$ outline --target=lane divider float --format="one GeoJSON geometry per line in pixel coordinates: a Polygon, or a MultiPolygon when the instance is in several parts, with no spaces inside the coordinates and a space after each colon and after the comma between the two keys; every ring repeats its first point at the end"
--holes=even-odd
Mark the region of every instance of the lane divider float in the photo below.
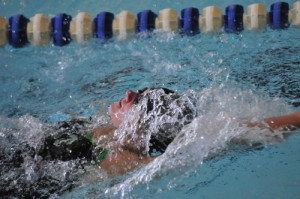
{"type": "Polygon", "coordinates": [[[203,13],[202,16],[199,17],[199,24],[201,31],[202,32],[208,34],[216,34],[221,33],[223,24],[223,15],[220,7],[214,6],[211,6],[204,8],[202,12],[203,13]]]}
{"type": "Polygon", "coordinates": [[[6,45],[7,41],[6,30],[7,32],[7,21],[4,17],[0,16],[0,47],[2,47],[6,45]]]}
{"type": "Polygon", "coordinates": [[[109,39],[113,37],[113,26],[112,26],[114,18],[114,14],[109,12],[100,12],[94,19],[94,35],[97,39],[106,40],[104,39],[109,39]]]}
{"type": "Polygon", "coordinates": [[[137,31],[140,33],[144,33],[151,32],[155,29],[155,25],[157,16],[155,13],[150,10],[145,10],[143,11],[138,13],[137,18],[137,31]]]}
{"type": "Polygon", "coordinates": [[[71,16],[64,13],[60,13],[62,14],[57,14],[56,16],[52,18],[52,28],[53,44],[56,46],[64,46],[70,43],[72,39],[71,37],[70,30],[70,25],[72,18],[71,16]]]}
{"type": "Polygon", "coordinates": [[[76,17],[71,21],[70,26],[70,31],[72,39],[76,42],[79,43],[89,40],[93,37],[93,16],[90,14],[85,12],[81,12],[76,15],[76,17]]]}
{"type": "Polygon", "coordinates": [[[28,42],[27,33],[26,34],[27,26],[29,19],[22,15],[16,15],[9,18],[8,29],[8,40],[10,45],[16,48],[24,47],[28,42]]]}
{"type": "Polygon", "coordinates": [[[239,5],[235,4],[237,5],[231,5],[227,7],[226,7],[225,11],[224,20],[224,28],[225,32],[230,33],[235,33],[240,32],[244,30],[243,20],[244,10],[243,6],[239,5]]]}
{"type": "Polygon", "coordinates": [[[181,24],[180,24],[182,29],[182,33],[186,35],[191,36],[197,34],[199,34],[200,30],[199,29],[199,10],[196,8],[190,7],[192,8],[187,8],[182,10],[181,13],[181,24]]]}
{"type": "Polygon", "coordinates": [[[168,9],[164,9],[159,12],[159,16],[156,20],[156,26],[155,24],[156,29],[161,29],[167,32],[178,31],[180,23],[179,20],[179,15],[178,15],[176,10],[174,9],[166,8],[168,9]]]}
{"type": "Polygon", "coordinates": [[[27,37],[32,46],[45,46],[49,44],[51,39],[51,18],[45,15],[41,14],[36,14],[34,17],[30,18],[30,20],[27,26],[27,37]]]}
{"type": "Polygon", "coordinates": [[[289,21],[292,26],[296,28],[300,28],[300,1],[297,2],[296,1],[293,5],[293,7],[289,12],[289,21]]]}
{"type": "Polygon", "coordinates": [[[136,25],[135,14],[132,13],[128,11],[122,11],[120,14],[116,15],[115,19],[113,22],[113,33],[117,39],[118,40],[124,40],[132,38],[135,35],[136,31],[136,25]]]}
{"type": "Polygon", "coordinates": [[[266,8],[267,7],[263,4],[251,4],[253,5],[249,5],[247,9],[247,14],[244,14],[244,24],[247,29],[252,31],[259,32],[265,31],[267,27],[268,18],[268,14],[266,8]]]}
{"type": "Polygon", "coordinates": [[[81,43],[95,38],[101,41],[105,41],[112,38],[119,40],[124,40],[143,35],[150,37],[153,30],[158,29],[167,32],[172,32],[179,33],[183,35],[192,36],[200,33],[211,34],[218,34],[223,32],[230,33],[239,33],[245,29],[255,32],[264,32],[268,28],[277,30],[286,29],[290,26],[300,29],[300,1],[293,3],[293,9],[289,9],[289,4],[285,2],[278,2],[271,4],[269,13],[264,4],[252,4],[248,6],[245,13],[243,6],[238,4],[230,5],[225,8],[225,12],[223,15],[220,7],[214,6],[209,6],[203,9],[201,15],[198,9],[193,7],[182,9],[179,16],[175,9],[167,8],[160,11],[158,15],[150,10],[145,10],[135,14],[125,10],[116,15],[109,12],[101,12],[94,19],[91,14],[84,12],[78,13],[74,18],[66,13],[62,13],[58,14],[52,18],[42,14],[37,14],[29,19],[20,14],[10,17],[7,21],[4,17],[0,16],[0,47],[4,46],[8,43],[15,48],[20,48],[25,46],[29,43],[34,46],[47,46],[52,41],[55,46],[64,46],[68,44],[73,40],[77,43],[81,43]]]}
{"type": "Polygon", "coordinates": [[[285,2],[278,2],[272,4],[271,7],[269,14],[269,23],[271,28],[274,29],[285,29],[289,27],[289,21],[288,16],[289,8],[289,4],[285,2]]]}

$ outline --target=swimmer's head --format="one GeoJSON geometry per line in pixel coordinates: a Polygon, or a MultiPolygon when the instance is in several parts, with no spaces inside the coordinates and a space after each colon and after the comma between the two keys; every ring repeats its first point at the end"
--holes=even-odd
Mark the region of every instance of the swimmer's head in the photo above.
{"type": "Polygon", "coordinates": [[[127,91],[125,97],[119,101],[112,104],[109,109],[113,124],[118,127],[123,123],[124,117],[133,106],[137,106],[135,110],[139,111],[139,118],[137,126],[138,131],[150,136],[150,144],[149,146],[150,152],[156,150],[162,152],[164,152],[167,146],[172,142],[175,137],[184,126],[192,121],[196,115],[195,111],[195,107],[188,98],[181,95],[171,90],[163,88],[146,88],[137,92],[127,91]]]}
{"type": "Polygon", "coordinates": [[[127,91],[126,92],[125,97],[119,101],[112,103],[109,108],[109,113],[111,117],[113,124],[115,127],[119,127],[123,121],[124,116],[127,111],[133,106],[138,97],[138,93],[137,93],[133,91],[129,90],[127,91]]]}
{"type": "MultiPolygon", "coordinates": [[[[109,113],[111,117],[113,124],[115,127],[119,127],[123,120],[124,115],[134,104],[138,104],[144,95],[146,95],[148,92],[157,90],[161,90],[165,93],[164,94],[176,93],[174,91],[164,88],[145,88],[141,90],[139,90],[136,92],[130,90],[126,91],[125,96],[124,98],[119,101],[112,103],[109,108],[109,113]]],[[[150,110],[153,105],[151,102],[147,104],[149,105],[148,109],[150,110]]]]}

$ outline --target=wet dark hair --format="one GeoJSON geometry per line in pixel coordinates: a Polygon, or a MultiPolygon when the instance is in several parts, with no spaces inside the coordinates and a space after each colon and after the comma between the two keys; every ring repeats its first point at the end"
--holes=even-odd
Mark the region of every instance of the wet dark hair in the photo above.
{"type": "Polygon", "coordinates": [[[29,138],[24,137],[28,135],[21,131],[24,129],[13,128],[4,133],[0,146],[0,198],[50,198],[55,195],[57,197],[77,187],[80,182],[80,178],[86,166],[94,165],[98,151],[84,134],[89,131],[88,124],[90,121],[86,119],[73,119],[70,121],[63,121],[56,124],[43,125],[42,129],[38,130],[39,134],[37,137],[33,136],[29,138]],[[22,137],[19,137],[20,132],[22,132],[22,137]],[[5,140],[5,144],[1,143],[5,140]],[[68,161],[64,163],[60,161],[68,161]],[[32,180],[28,180],[29,176],[32,180]],[[28,168],[31,171],[28,173],[28,168]]]}
{"type": "Polygon", "coordinates": [[[144,88],[140,90],[137,91],[138,96],[135,101],[134,103],[137,104],[138,104],[138,103],[143,96],[142,94],[147,90],[149,89],[154,90],[161,89],[163,90],[165,94],[175,93],[175,91],[165,88],[151,88],[145,87],[147,88],[144,88]]]}
{"type": "Polygon", "coordinates": [[[163,88],[152,88],[147,94],[141,95],[147,88],[137,92],[139,93],[138,99],[136,103],[140,106],[143,113],[143,117],[139,120],[139,130],[147,135],[150,135],[149,148],[149,154],[155,153],[157,152],[161,153],[165,152],[167,146],[171,143],[181,130],[184,126],[192,122],[196,115],[195,104],[191,99],[186,96],[181,95],[169,89],[163,88]]]}

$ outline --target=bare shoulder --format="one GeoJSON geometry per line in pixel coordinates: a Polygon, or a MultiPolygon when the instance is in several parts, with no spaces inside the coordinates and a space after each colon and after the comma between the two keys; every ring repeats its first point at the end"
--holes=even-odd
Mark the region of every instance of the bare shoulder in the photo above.
{"type": "Polygon", "coordinates": [[[94,140],[96,140],[101,136],[107,135],[114,131],[116,128],[113,126],[105,126],[100,128],[94,129],[88,133],[88,134],[92,135],[94,140]]]}
{"type": "Polygon", "coordinates": [[[135,153],[130,152],[126,150],[122,150],[124,151],[120,151],[115,154],[108,155],[104,161],[99,164],[100,168],[104,169],[108,174],[110,177],[119,175],[123,175],[131,171],[140,166],[147,164],[152,161],[159,156],[152,157],[139,155],[135,153]]]}

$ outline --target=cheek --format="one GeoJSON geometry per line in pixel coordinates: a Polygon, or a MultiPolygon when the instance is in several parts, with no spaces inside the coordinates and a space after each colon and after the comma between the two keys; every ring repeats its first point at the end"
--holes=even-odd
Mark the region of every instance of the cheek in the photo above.
{"type": "Polygon", "coordinates": [[[121,115],[119,111],[121,110],[116,109],[116,108],[113,103],[109,108],[109,113],[111,117],[113,125],[116,127],[117,127],[121,124],[123,116],[121,115]]]}
{"type": "Polygon", "coordinates": [[[119,127],[123,120],[124,114],[131,108],[133,104],[131,103],[129,104],[127,104],[121,108],[120,107],[119,109],[117,104],[112,104],[109,108],[109,113],[111,117],[113,123],[115,127],[119,127]]]}
{"type": "Polygon", "coordinates": [[[122,106],[122,112],[127,112],[133,105],[133,103],[128,103],[130,104],[126,104],[123,108],[122,106]]]}
{"type": "Polygon", "coordinates": [[[120,127],[118,126],[122,123],[123,117],[124,114],[121,112],[114,112],[110,110],[110,113],[109,111],[112,121],[112,122],[115,127],[120,127]]]}
{"type": "Polygon", "coordinates": [[[123,113],[116,113],[112,115],[111,116],[112,122],[115,127],[119,127],[123,120],[123,113]]]}

